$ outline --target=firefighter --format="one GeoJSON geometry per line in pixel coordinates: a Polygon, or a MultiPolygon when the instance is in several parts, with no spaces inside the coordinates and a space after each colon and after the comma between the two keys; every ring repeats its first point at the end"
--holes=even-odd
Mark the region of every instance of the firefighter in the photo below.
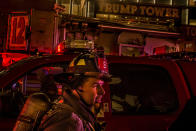
{"type": "Polygon", "coordinates": [[[92,53],[84,53],[73,59],[73,60],[68,67],[66,73],[60,74],[55,76],[54,79],[58,82],[64,84],[63,93],[62,97],[59,99],[57,104],[53,105],[51,109],[45,114],[41,122],[39,129],[41,130],[62,131],[60,130],[67,131],[95,131],[100,130],[98,125],[95,121],[95,117],[91,110],[91,109],[95,103],[101,103],[101,99],[105,92],[102,86],[103,86],[104,82],[110,80],[109,74],[99,68],[98,63],[98,59],[96,55],[92,53]]]}

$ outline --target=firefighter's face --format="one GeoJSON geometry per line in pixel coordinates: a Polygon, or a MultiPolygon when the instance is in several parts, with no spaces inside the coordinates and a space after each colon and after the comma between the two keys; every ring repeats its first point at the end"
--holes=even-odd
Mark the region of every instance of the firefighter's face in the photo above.
{"type": "Polygon", "coordinates": [[[104,82],[99,79],[91,77],[89,77],[83,84],[81,88],[82,88],[82,90],[81,95],[84,100],[87,104],[91,106],[96,103],[101,103],[102,96],[106,93],[105,92],[102,86],[103,86],[104,82]]]}

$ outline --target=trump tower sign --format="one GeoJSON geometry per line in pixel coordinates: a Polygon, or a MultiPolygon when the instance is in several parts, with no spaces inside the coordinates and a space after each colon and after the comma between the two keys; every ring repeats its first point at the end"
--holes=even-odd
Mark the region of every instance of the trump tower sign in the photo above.
{"type": "Polygon", "coordinates": [[[150,5],[141,5],[137,4],[123,3],[119,3],[121,2],[116,3],[110,2],[96,1],[96,9],[95,9],[97,14],[111,14],[122,15],[139,16],[151,17],[164,18],[180,19],[181,15],[181,11],[180,8],[168,6],[169,7],[150,5]]]}

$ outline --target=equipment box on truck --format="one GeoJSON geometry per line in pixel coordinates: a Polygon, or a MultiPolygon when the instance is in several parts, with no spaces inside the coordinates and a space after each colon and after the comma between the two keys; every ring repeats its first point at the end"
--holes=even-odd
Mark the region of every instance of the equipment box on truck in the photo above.
{"type": "Polygon", "coordinates": [[[8,32],[7,43],[5,49],[7,51],[33,51],[37,48],[40,52],[44,52],[48,53],[51,52],[54,48],[54,37],[55,31],[54,33],[55,16],[55,12],[49,11],[43,11],[31,9],[30,11],[24,12],[13,12],[9,14],[8,25],[8,32]]]}
{"type": "Polygon", "coordinates": [[[59,17],[57,17],[54,11],[45,11],[33,9],[21,12],[18,11],[14,12],[10,12],[8,15],[8,24],[7,37],[7,41],[3,43],[2,47],[1,47],[3,50],[1,54],[1,63],[0,67],[8,66],[9,65],[16,61],[32,55],[35,55],[41,52],[42,53],[49,54],[54,52],[58,42],[56,38],[58,37],[57,28],[55,28],[58,24],[57,22],[59,17]]]}

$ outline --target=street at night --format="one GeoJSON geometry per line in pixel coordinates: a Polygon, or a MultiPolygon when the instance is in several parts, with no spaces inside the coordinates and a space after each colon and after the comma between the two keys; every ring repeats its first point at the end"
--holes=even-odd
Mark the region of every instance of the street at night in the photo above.
{"type": "Polygon", "coordinates": [[[196,18],[194,14],[196,11],[196,0],[27,0],[8,0],[0,2],[0,119],[0,130],[5,131],[28,131],[32,130],[39,131],[65,131],[170,131],[191,131],[196,130],[194,119],[196,116],[196,83],[195,79],[196,69],[196,18]]]}

